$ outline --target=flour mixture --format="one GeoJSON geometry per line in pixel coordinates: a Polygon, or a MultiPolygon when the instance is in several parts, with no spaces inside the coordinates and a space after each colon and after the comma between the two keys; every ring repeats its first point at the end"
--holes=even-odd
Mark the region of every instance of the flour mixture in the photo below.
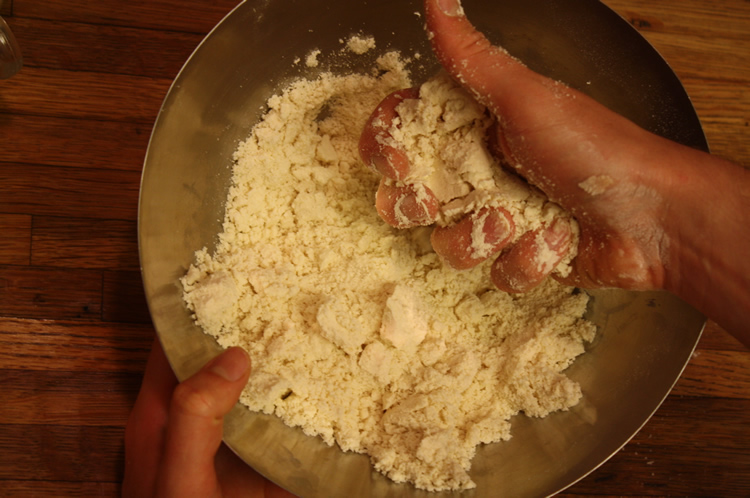
{"type": "Polygon", "coordinates": [[[368,454],[375,468],[397,482],[408,481],[425,490],[459,490],[475,487],[468,473],[477,445],[510,438],[511,417],[521,412],[537,418],[575,405],[581,397],[580,387],[562,373],[595,334],[594,326],[582,319],[588,297],[550,280],[530,293],[512,296],[494,288],[489,277],[489,263],[462,272],[445,267],[430,247],[428,228],[397,231],[383,222],[373,208],[379,178],[358,159],[358,137],[373,108],[389,93],[411,84],[397,53],[381,56],[371,74],[323,75],[314,80],[299,80],[268,101],[269,111],[238,150],[223,230],[213,255],[202,249],[183,280],[186,303],[200,326],[224,347],[238,345],[249,351],[254,369],[240,401],[253,410],[278,415],[284,422],[345,450],[368,454]]]}

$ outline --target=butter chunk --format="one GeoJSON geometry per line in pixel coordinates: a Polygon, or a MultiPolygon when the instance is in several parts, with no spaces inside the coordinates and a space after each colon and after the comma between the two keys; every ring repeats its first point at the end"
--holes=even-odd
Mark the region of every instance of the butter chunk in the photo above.
{"type": "Polygon", "coordinates": [[[321,332],[324,337],[349,354],[353,355],[360,351],[362,346],[366,339],[356,319],[352,314],[350,309],[340,300],[332,297],[326,300],[320,307],[317,314],[317,321],[321,329],[321,332]]]}
{"type": "Polygon", "coordinates": [[[366,346],[361,355],[358,363],[361,368],[375,377],[379,381],[385,385],[389,382],[391,377],[390,373],[393,357],[393,353],[388,346],[379,341],[375,341],[366,346]]]}
{"type": "Polygon", "coordinates": [[[429,330],[427,319],[417,295],[412,289],[405,285],[397,285],[391,295],[387,300],[379,336],[393,345],[397,349],[410,352],[414,351],[425,338],[429,330]]]}

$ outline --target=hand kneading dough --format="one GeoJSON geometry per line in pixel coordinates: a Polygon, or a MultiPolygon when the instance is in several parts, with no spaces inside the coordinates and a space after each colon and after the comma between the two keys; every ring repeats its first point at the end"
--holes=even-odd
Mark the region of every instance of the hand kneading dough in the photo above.
{"type": "MultiPolygon", "coordinates": [[[[444,71],[420,86],[418,99],[404,99],[396,108],[398,116],[388,130],[388,134],[379,137],[380,143],[403,150],[412,166],[409,175],[402,180],[404,184],[428,186],[441,204],[436,224],[443,226],[451,225],[470,213],[478,212],[482,207],[501,207],[511,215],[515,226],[515,234],[511,243],[519,239],[524,233],[538,229],[551,223],[553,219],[560,217],[567,219],[572,226],[574,239],[571,250],[557,266],[556,270],[565,277],[570,271],[569,264],[577,253],[578,227],[576,222],[559,206],[515,174],[506,170],[489,151],[487,141],[488,131],[495,119],[444,71]]],[[[474,246],[481,250],[482,240],[474,239],[474,246]]],[[[477,257],[488,257],[479,250],[477,257]]]]}

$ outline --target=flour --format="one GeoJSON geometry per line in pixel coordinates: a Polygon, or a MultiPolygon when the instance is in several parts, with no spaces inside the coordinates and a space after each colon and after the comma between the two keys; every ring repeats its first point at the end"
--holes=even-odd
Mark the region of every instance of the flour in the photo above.
{"type": "Polygon", "coordinates": [[[306,65],[309,67],[318,67],[319,63],[319,62],[318,58],[321,53],[321,50],[317,49],[313,49],[306,57],[306,65]]]}
{"type": "Polygon", "coordinates": [[[368,37],[357,35],[352,35],[347,41],[347,48],[352,52],[359,55],[363,54],[375,48],[376,44],[374,37],[368,37]]]}
{"type": "Polygon", "coordinates": [[[615,180],[607,175],[601,175],[597,176],[592,176],[581,182],[578,185],[581,189],[593,196],[601,195],[615,185],[615,180]]]}
{"type": "Polygon", "coordinates": [[[375,468],[397,482],[407,481],[425,490],[461,490],[476,486],[468,474],[477,445],[510,439],[510,418],[520,412],[537,418],[575,405],[581,397],[580,386],[562,373],[595,335],[594,326],[582,318],[588,297],[550,280],[524,295],[508,295],[491,284],[489,263],[461,272],[444,266],[429,245],[429,229],[396,230],[381,221],[373,205],[379,177],[358,159],[358,137],[371,112],[389,92],[412,85],[397,53],[383,55],[370,75],[335,76],[326,72],[314,80],[299,80],[268,101],[269,111],[236,152],[233,182],[227,200],[225,221],[214,253],[202,249],[182,281],[185,301],[200,326],[224,347],[240,345],[253,357],[253,370],[240,401],[252,410],[276,415],[285,422],[344,450],[368,454],[375,468]]]}

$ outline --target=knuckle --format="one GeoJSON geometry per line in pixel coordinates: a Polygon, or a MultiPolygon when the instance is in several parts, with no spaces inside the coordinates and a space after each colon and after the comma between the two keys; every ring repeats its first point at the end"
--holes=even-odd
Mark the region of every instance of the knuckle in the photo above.
{"type": "Polygon", "coordinates": [[[172,398],[172,408],[187,414],[204,417],[213,415],[215,404],[211,394],[194,386],[188,382],[183,382],[176,387],[172,398]]]}

